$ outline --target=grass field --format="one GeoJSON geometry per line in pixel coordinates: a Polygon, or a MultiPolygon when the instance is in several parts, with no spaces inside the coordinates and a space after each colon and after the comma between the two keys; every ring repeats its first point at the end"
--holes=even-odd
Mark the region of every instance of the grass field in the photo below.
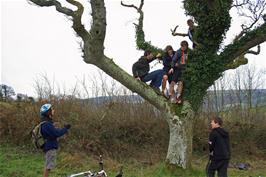
{"type": "MultiPolygon", "coordinates": [[[[193,160],[193,170],[188,171],[184,171],[180,169],[170,169],[166,167],[163,163],[159,163],[150,165],[139,162],[129,159],[124,162],[119,162],[109,159],[104,160],[105,169],[110,177],[116,176],[115,175],[122,163],[124,168],[124,177],[204,177],[204,167],[206,163],[207,159],[198,157],[193,160]]],[[[2,145],[0,147],[0,177],[41,177],[43,168],[44,159],[42,152],[30,152],[22,148],[12,146],[2,145]]],[[[57,168],[51,172],[51,177],[64,177],[72,173],[94,169],[98,169],[97,160],[88,157],[84,154],[75,153],[71,154],[63,152],[60,152],[57,158],[57,168]]],[[[253,177],[266,176],[266,162],[261,160],[254,160],[246,159],[243,161],[250,163],[252,167],[250,170],[245,171],[229,168],[229,177],[247,177],[251,176],[253,177]]]]}

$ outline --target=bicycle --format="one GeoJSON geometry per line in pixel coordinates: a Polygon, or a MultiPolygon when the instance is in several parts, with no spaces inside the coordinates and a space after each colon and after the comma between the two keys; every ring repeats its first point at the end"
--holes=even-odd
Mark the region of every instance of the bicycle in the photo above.
{"type": "MultiPolygon", "coordinates": [[[[80,176],[87,177],[108,177],[108,175],[107,174],[103,168],[103,163],[102,156],[101,154],[99,160],[99,164],[100,170],[98,172],[94,172],[90,170],[88,171],[80,172],[78,173],[72,174],[69,176],[66,177],[76,177],[80,176]]],[[[124,167],[121,167],[118,174],[114,177],[122,177],[123,175],[123,173],[122,168],[124,167]]]]}

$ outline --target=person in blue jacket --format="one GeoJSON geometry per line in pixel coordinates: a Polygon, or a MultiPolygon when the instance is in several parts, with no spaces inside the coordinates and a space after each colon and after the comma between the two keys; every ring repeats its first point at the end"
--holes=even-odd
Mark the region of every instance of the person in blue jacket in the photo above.
{"type": "Polygon", "coordinates": [[[42,121],[41,128],[41,133],[45,141],[44,146],[43,144],[42,148],[45,153],[45,165],[43,177],[48,177],[49,175],[50,170],[54,169],[55,167],[57,150],[58,148],[58,143],[57,139],[67,133],[71,126],[70,124],[65,125],[64,128],[56,128],[53,124],[53,119],[52,119],[55,113],[55,111],[52,105],[48,103],[43,105],[42,105],[40,109],[41,123],[42,121]]]}

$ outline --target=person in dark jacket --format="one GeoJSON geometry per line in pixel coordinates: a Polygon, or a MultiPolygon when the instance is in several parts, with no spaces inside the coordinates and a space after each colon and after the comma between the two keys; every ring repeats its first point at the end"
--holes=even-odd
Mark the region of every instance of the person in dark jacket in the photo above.
{"type": "Polygon", "coordinates": [[[64,128],[56,128],[54,127],[52,117],[54,116],[55,112],[55,111],[51,104],[47,103],[47,104],[42,105],[40,109],[41,121],[42,122],[41,127],[41,133],[45,141],[45,142],[42,148],[45,153],[45,165],[43,177],[48,177],[49,175],[50,170],[51,170],[56,167],[55,166],[56,156],[58,147],[58,143],[57,139],[67,133],[71,126],[70,124],[66,124],[64,128]]]}
{"type": "Polygon", "coordinates": [[[171,102],[175,102],[179,104],[182,103],[182,98],[181,100],[183,89],[182,73],[184,72],[188,58],[188,43],[187,41],[183,41],[180,43],[181,47],[175,53],[174,57],[173,57],[171,65],[171,69],[169,71],[170,75],[172,72],[172,76],[171,81],[169,94],[171,102]],[[175,92],[174,88],[178,82],[177,93],[175,97],[175,92]]]}
{"type": "Polygon", "coordinates": [[[173,58],[175,54],[175,52],[172,47],[173,46],[169,45],[167,46],[166,46],[165,50],[165,54],[163,58],[163,71],[164,73],[162,83],[162,91],[165,96],[169,96],[168,95],[166,87],[167,81],[168,79],[169,84],[171,83],[172,79],[172,73],[169,73],[169,72],[171,68],[171,63],[173,62],[173,58]]]}
{"type": "Polygon", "coordinates": [[[162,69],[156,70],[152,72],[149,73],[150,69],[149,63],[156,59],[157,59],[161,58],[161,54],[159,52],[155,58],[154,56],[150,50],[146,50],[144,53],[144,57],[143,55],[136,63],[134,63],[132,68],[133,76],[137,79],[142,81],[145,82],[151,81],[150,86],[151,86],[158,89],[161,85],[162,81],[163,71],[162,69]]]}
{"type": "Polygon", "coordinates": [[[230,150],[229,133],[226,131],[221,127],[223,123],[222,119],[219,117],[214,117],[211,121],[211,128],[212,130],[209,135],[209,143],[210,159],[210,163],[207,168],[208,177],[214,177],[215,175],[215,171],[218,171],[218,177],[227,177],[227,170],[229,162],[230,156],[230,150]]]}

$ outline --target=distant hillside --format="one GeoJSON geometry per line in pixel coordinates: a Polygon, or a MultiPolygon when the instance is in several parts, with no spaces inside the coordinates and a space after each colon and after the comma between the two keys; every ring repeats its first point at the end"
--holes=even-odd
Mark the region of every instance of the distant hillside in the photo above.
{"type": "MultiPolygon", "coordinates": [[[[210,108],[214,108],[217,104],[219,108],[226,108],[238,105],[241,103],[242,107],[248,105],[249,101],[248,90],[236,91],[238,90],[231,90],[219,91],[221,90],[216,91],[216,95],[213,90],[210,90],[205,97],[202,105],[204,109],[210,108]]],[[[119,96],[103,96],[92,98],[86,99],[86,102],[87,101],[94,104],[102,104],[108,102],[139,103],[143,101],[143,98],[138,95],[121,95],[119,96]]],[[[253,107],[257,106],[266,105],[266,89],[259,89],[255,90],[251,90],[251,103],[253,107]]]]}
{"type": "Polygon", "coordinates": [[[215,92],[213,91],[208,91],[208,93],[205,97],[203,104],[203,108],[209,108],[213,107],[213,108],[217,107],[222,108],[228,108],[236,106],[241,104],[242,107],[247,107],[250,103],[250,96],[251,98],[251,103],[252,107],[266,105],[266,89],[258,89],[256,90],[250,90],[252,91],[247,90],[243,90],[239,91],[235,90],[227,90],[223,91],[223,92],[219,90],[215,92]]]}

